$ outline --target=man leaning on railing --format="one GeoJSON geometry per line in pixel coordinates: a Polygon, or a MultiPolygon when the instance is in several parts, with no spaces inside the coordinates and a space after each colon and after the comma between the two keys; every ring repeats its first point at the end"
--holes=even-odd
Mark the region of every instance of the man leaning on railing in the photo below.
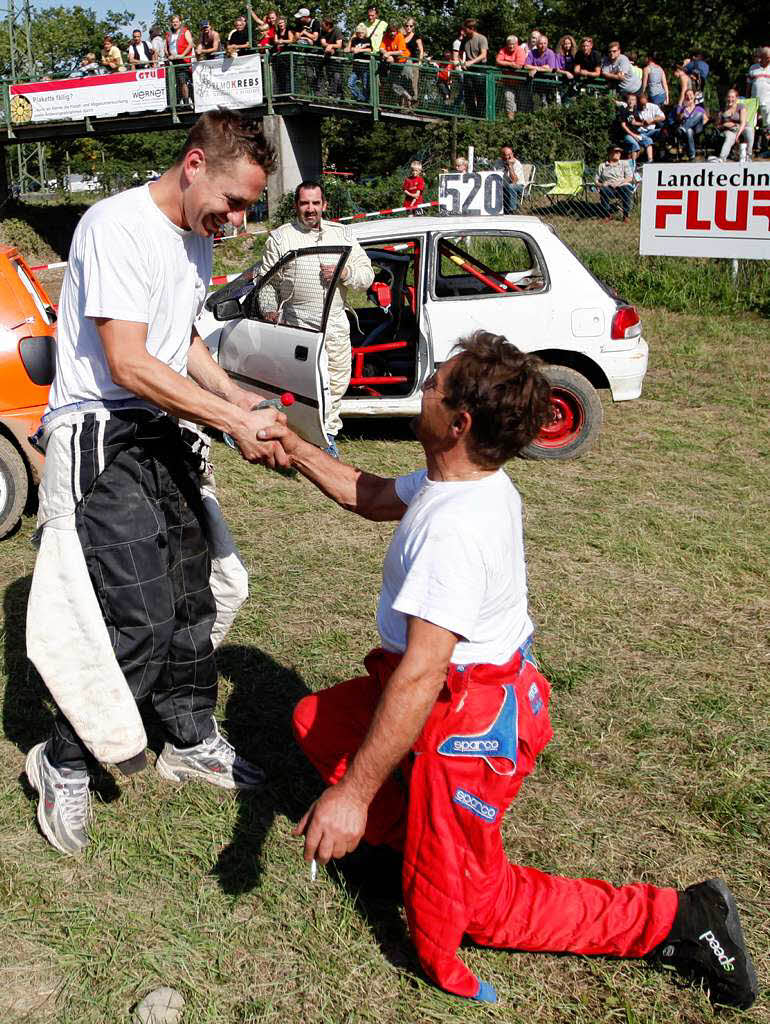
{"type": "Polygon", "coordinates": [[[148,44],[142,38],[142,32],[138,29],[134,29],[132,35],[132,40],[128,47],[127,56],[128,63],[131,70],[136,70],[137,67],[144,67],[154,63],[154,53],[148,44]]]}
{"type": "Polygon", "coordinates": [[[221,40],[218,32],[212,28],[208,19],[204,19],[199,24],[200,33],[198,43],[195,49],[196,56],[200,59],[211,59],[221,51],[221,40]]]}

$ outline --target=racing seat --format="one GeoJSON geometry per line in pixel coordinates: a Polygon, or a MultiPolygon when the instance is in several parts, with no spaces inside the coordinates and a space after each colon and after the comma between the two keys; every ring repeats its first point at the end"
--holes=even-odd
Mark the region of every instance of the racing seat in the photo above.
{"type": "Polygon", "coordinates": [[[398,253],[369,251],[369,256],[379,269],[374,281],[367,292],[368,299],[383,313],[383,319],[363,338],[362,343],[352,346],[352,373],[349,388],[363,391],[374,397],[379,397],[382,393],[377,389],[384,386],[409,384],[410,378],[402,374],[373,374],[366,366],[367,357],[380,356],[385,353],[408,350],[414,341],[402,340],[406,306],[415,320],[415,289],[406,285],[406,275],[412,257],[398,253]]]}

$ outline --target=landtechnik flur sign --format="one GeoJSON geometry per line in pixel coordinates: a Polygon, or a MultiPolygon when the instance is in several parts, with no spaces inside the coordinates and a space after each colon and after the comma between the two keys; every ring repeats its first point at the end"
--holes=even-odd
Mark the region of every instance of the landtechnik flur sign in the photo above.
{"type": "Polygon", "coordinates": [[[665,255],[739,259],[770,259],[770,167],[753,164],[732,164],[720,162],[701,166],[690,164],[646,165],[643,172],[640,241],[640,253],[644,255],[665,255]]]}

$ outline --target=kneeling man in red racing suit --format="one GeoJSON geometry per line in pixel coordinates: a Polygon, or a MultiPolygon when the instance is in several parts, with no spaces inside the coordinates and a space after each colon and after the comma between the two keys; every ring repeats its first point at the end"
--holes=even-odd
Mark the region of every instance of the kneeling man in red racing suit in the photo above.
{"type": "Polygon", "coordinates": [[[305,834],[304,858],[324,863],[353,851],[361,839],[403,851],[403,895],[412,938],[423,970],[443,989],[475,1000],[496,1001],[494,988],[474,975],[456,954],[464,934],[481,945],[526,950],[652,958],[708,985],[712,1001],[748,1008],[758,989],[731,892],[716,878],[679,891],[642,884],[615,887],[602,880],[561,878],[508,862],[500,836],[503,815],[552,734],[548,711],[550,689],[532,657],[520,497],[501,466],[531,442],[550,415],[550,389],[537,359],[522,353],[500,336],[477,332],[423,384],[422,408],[414,429],[425,450],[427,469],[394,479],[383,479],[338,462],[277,426],[259,436],[279,436],[292,464],[338,504],[374,521],[400,521],[386,555],[377,618],[382,645],[365,659],[366,674],[304,698],[294,711],[294,732],[301,746],[329,786],[298,823],[295,834],[305,834]]]}

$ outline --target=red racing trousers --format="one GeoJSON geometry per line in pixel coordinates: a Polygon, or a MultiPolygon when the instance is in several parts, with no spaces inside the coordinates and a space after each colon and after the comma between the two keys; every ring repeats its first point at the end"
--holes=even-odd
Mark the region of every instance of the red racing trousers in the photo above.
{"type": "MultiPolygon", "coordinates": [[[[464,934],[480,945],[521,950],[643,957],[670,933],[678,905],[677,891],[640,884],[615,887],[603,880],[563,878],[508,862],[501,839],[502,817],[552,735],[548,712],[550,685],[537,669],[525,645],[507,665],[450,665],[446,684],[401,770],[404,782],[392,775],[370,804],[364,840],[374,845],[385,844],[403,852],[403,895],[411,934],[422,968],[444,990],[467,997],[494,1002],[494,988],[478,979],[456,954],[464,934]]],[[[339,782],[366,735],[378,701],[401,656],[377,649],[364,659],[368,675],[349,680],[299,701],[292,722],[299,744],[328,784],[339,782]]]]}

